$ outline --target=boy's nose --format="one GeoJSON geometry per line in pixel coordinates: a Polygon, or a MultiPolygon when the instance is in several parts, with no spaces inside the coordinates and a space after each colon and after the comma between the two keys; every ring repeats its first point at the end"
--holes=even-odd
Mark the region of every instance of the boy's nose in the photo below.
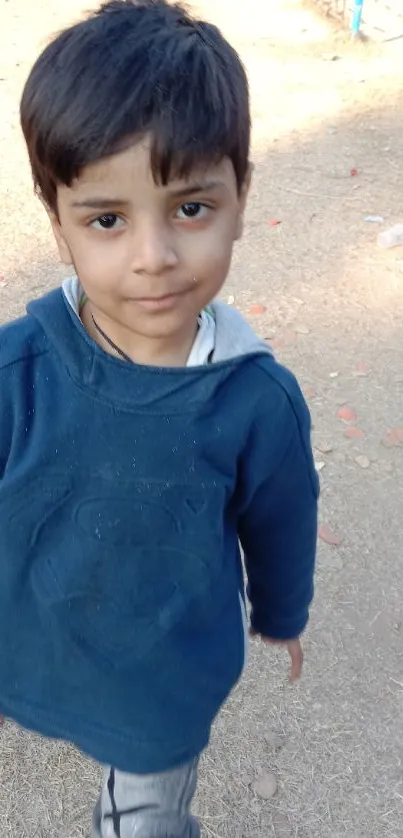
{"type": "Polygon", "coordinates": [[[160,274],[169,268],[175,267],[178,262],[178,258],[174,246],[169,230],[163,225],[159,224],[152,220],[148,219],[137,225],[133,238],[132,255],[132,268],[133,272],[139,274],[156,275],[160,274]]]}

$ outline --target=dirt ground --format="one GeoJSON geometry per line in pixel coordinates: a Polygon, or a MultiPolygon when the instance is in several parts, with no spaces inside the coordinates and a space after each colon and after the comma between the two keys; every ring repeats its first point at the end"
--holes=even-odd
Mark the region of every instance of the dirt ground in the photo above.
{"type": "MultiPolygon", "coordinates": [[[[256,168],[245,238],[237,251],[225,294],[250,318],[262,335],[271,339],[280,358],[299,375],[312,411],[317,462],[322,481],[321,524],[316,600],[306,641],[306,671],[299,687],[287,686],[285,656],[253,644],[248,672],[215,726],[210,749],[204,758],[197,807],[208,838],[403,838],[403,539],[402,516],[403,482],[403,248],[383,252],[375,243],[379,230],[403,219],[403,109],[401,43],[356,44],[301,4],[284,0],[236,2],[205,0],[199,4],[239,48],[250,75],[254,125],[253,158],[256,168]],[[250,785],[263,770],[276,773],[279,791],[270,802],[260,799],[250,785]],[[365,220],[373,215],[384,217],[384,223],[365,220]]],[[[95,2],[75,0],[0,0],[0,133],[1,209],[0,316],[3,321],[20,313],[26,301],[58,283],[63,276],[42,210],[33,194],[18,123],[18,100],[29,66],[49,35],[95,2]]],[[[89,813],[97,790],[99,769],[68,746],[43,741],[8,724],[0,730],[0,833],[5,838],[89,838],[89,813]]]]}

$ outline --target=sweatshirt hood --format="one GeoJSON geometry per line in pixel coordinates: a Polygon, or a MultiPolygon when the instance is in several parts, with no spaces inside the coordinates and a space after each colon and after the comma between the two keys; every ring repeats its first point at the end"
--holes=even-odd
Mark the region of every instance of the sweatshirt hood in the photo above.
{"type": "Polygon", "coordinates": [[[214,301],[211,306],[216,322],[216,332],[215,347],[212,359],[214,363],[227,361],[244,355],[255,354],[272,354],[270,347],[264,340],[258,337],[252,328],[238,311],[220,301],[214,301]]]}
{"type": "Polygon", "coordinates": [[[222,367],[246,356],[272,354],[267,343],[259,339],[240,313],[220,301],[215,301],[208,307],[215,320],[215,343],[211,363],[202,367],[152,367],[130,364],[107,353],[89,336],[62,289],[58,288],[40,299],[30,302],[27,307],[28,314],[40,325],[48,344],[58,355],[70,376],[78,384],[111,401],[119,400],[121,404],[133,405],[135,397],[138,405],[145,404],[151,397],[149,380],[153,379],[162,399],[166,388],[180,391],[193,376],[194,381],[203,379],[206,391],[214,386],[213,380],[222,367]]]}
{"type": "MultiPolygon", "coordinates": [[[[215,333],[214,348],[211,361],[215,363],[223,362],[242,355],[258,352],[270,352],[267,343],[259,338],[240,313],[222,302],[215,299],[206,311],[213,317],[215,324],[215,333]]],[[[83,294],[82,287],[77,276],[71,276],[63,281],[62,285],[63,295],[80,322],[80,311],[83,294]]]]}

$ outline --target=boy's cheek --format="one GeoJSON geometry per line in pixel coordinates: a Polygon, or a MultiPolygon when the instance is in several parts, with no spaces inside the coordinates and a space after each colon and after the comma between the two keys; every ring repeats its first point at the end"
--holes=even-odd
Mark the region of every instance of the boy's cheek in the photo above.
{"type": "Polygon", "coordinates": [[[55,240],[61,262],[67,265],[71,265],[73,262],[72,254],[65,235],[58,219],[53,213],[48,212],[52,230],[55,240]]]}
{"type": "Polygon", "coordinates": [[[113,248],[105,248],[90,242],[86,239],[82,242],[77,242],[70,249],[72,258],[70,263],[74,265],[76,273],[84,285],[84,281],[101,287],[114,286],[116,280],[124,271],[124,265],[122,265],[122,259],[118,252],[113,248]]]}
{"type": "Polygon", "coordinates": [[[242,238],[244,230],[244,217],[243,213],[240,213],[237,220],[236,229],[234,239],[234,241],[240,240],[242,238]]]}

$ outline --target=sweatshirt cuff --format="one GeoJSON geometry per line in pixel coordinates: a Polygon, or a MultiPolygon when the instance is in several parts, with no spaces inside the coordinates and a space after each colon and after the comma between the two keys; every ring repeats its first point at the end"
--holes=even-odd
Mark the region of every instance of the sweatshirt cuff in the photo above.
{"type": "Polygon", "coordinates": [[[281,620],[271,618],[267,614],[263,614],[252,608],[251,617],[251,628],[257,633],[274,640],[283,641],[293,640],[300,636],[304,631],[308,623],[309,618],[309,614],[308,610],[296,618],[281,620]]]}

